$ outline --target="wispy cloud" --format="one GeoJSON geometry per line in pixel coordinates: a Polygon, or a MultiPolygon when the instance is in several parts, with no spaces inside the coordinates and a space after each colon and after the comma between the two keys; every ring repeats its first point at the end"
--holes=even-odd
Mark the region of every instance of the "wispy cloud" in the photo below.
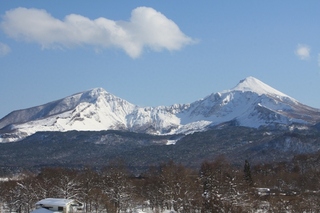
{"type": "Polygon", "coordinates": [[[0,42],[0,57],[3,56],[4,56],[10,53],[11,52],[11,48],[7,45],[3,43],[0,42]]]}
{"type": "Polygon", "coordinates": [[[6,12],[0,26],[3,31],[10,37],[19,40],[38,43],[44,48],[69,48],[84,45],[91,45],[95,48],[104,48],[115,47],[123,49],[129,56],[135,58],[140,56],[144,48],[148,48],[155,51],[160,51],[164,49],[171,51],[179,50],[186,45],[193,44],[195,40],[185,35],[174,22],[159,12],[150,7],[138,7],[132,11],[130,21],[115,21],[102,17],[92,20],[84,16],[73,14],[68,15],[62,20],[57,19],[50,15],[47,11],[38,9],[17,8],[6,12]]]}
{"type": "Polygon", "coordinates": [[[296,55],[302,60],[306,60],[310,58],[310,51],[311,51],[309,46],[303,44],[299,44],[296,49],[295,52],[296,55]]]}

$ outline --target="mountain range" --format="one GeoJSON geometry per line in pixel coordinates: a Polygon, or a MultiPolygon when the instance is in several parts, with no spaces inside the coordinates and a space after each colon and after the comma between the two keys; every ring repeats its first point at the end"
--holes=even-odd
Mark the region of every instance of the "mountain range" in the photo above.
{"type": "Polygon", "coordinates": [[[0,143],[19,141],[38,132],[64,132],[73,130],[84,131],[118,130],[155,135],[173,135],[177,134],[184,135],[196,132],[202,132],[214,128],[225,126],[239,126],[255,128],[304,128],[315,125],[320,122],[320,109],[309,107],[253,77],[248,77],[239,82],[234,88],[220,92],[213,93],[202,99],[188,104],[176,104],[169,106],[147,107],[140,107],[109,93],[100,87],[69,96],[65,98],[38,106],[11,112],[0,120],[0,143]]]}

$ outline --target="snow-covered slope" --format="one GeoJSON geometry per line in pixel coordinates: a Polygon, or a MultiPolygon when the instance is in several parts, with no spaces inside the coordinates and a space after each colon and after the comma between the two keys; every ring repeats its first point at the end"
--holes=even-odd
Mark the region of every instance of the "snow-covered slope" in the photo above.
{"type": "Polygon", "coordinates": [[[177,104],[167,107],[163,106],[155,107],[139,107],[113,95],[100,88],[94,89],[67,97],[63,99],[27,109],[15,111],[9,114],[0,120],[0,142],[10,142],[19,140],[38,131],[58,131],[81,130],[90,130],[95,131],[112,129],[119,130],[124,130],[154,134],[173,134],[180,133],[185,134],[198,131],[203,131],[213,126],[228,122],[238,125],[252,127],[284,125],[290,125],[296,123],[307,125],[312,125],[320,121],[320,110],[309,107],[267,85],[254,77],[249,77],[239,82],[237,86],[232,89],[218,93],[214,93],[202,99],[189,104],[177,104]]]}

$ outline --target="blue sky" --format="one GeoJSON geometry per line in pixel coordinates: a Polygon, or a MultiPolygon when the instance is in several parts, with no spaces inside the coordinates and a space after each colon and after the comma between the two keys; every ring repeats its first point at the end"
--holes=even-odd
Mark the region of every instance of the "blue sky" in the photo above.
{"type": "Polygon", "coordinates": [[[154,106],[193,102],[210,94],[234,87],[241,80],[248,76],[254,77],[307,105],[320,108],[319,92],[320,88],[320,1],[200,1],[138,1],[82,1],[56,1],[40,0],[26,1],[18,0],[12,1],[0,0],[0,72],[1,76],[0,93],[1,100],[0,118],[14,110],[36,106],[96,87],[101,87],[109,92],[134,104],[142,106],[154,106]]]}

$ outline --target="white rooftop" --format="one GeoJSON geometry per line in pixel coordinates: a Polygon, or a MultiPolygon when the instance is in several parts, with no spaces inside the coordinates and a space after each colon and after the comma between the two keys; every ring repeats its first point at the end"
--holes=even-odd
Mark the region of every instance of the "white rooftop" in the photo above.
{"type": "Polygon", "coordinates": [[[45,205],[62,206],[66,206],[69,203],[74,201],[69,199],[52,198],[47,198],[42,200],[41,200],[36,203],[36,205],[42,204],[45,205]]]}

